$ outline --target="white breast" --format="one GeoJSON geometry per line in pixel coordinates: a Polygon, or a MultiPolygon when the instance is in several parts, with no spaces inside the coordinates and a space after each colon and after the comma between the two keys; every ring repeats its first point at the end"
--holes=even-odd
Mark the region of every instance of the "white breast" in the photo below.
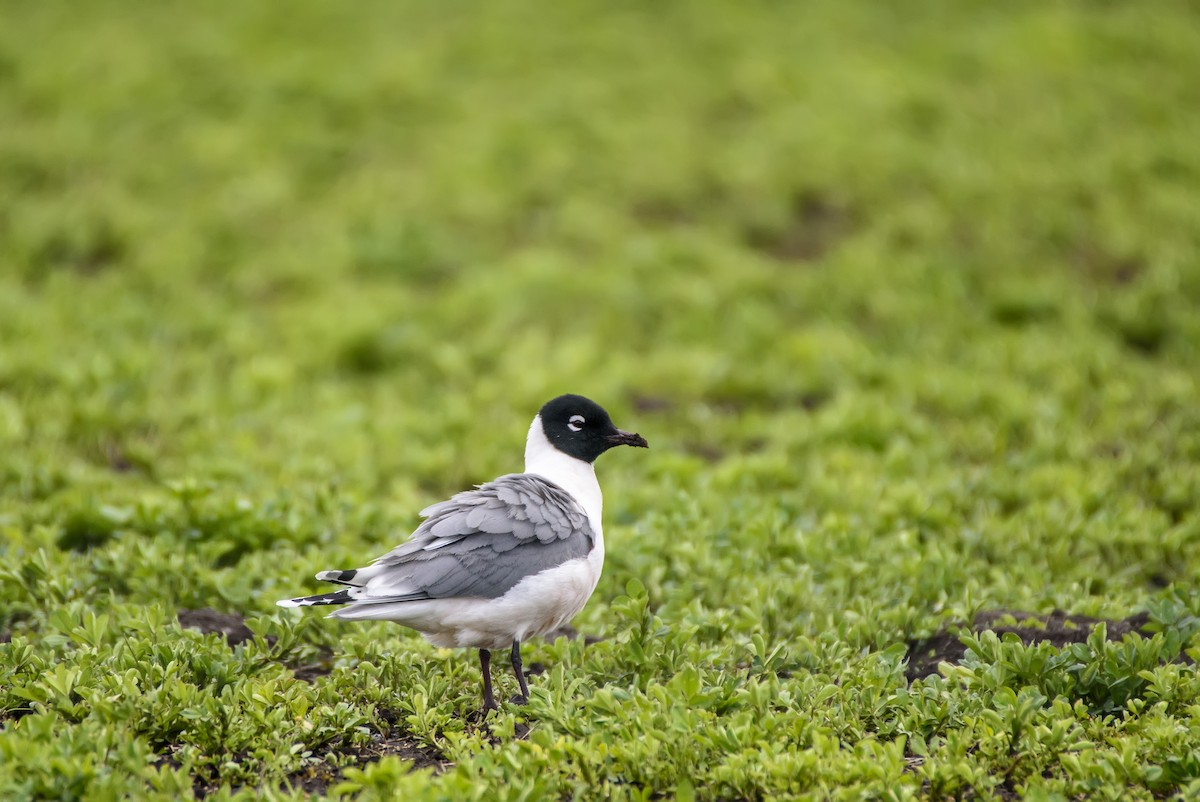
{"type": "Polygon", "coordinates": [[[594,589],[602,572],[605,550],[602,523],[603,498],[593,464],[572,457],[555,448],[545,436],[540,414],[534,418],[528,433],[525,455],[525,472],[542,476],[566,490],[581,506],[586,513],[595,538],[593,548],[586,558],[590,582],[583,603],[594,589]]]}

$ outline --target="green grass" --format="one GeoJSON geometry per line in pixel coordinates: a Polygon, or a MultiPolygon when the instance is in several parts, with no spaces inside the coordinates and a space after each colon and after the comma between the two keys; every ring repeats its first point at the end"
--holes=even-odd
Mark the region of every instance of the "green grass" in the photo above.
{"type": "Polygon", "coordinates": [[[608,796],[631,799],[935,798],[1146,799],[1200,794],[1200,678],[1183,657],[1200,657],[1200,132],[1200,17],[1190,2],[646,3],[319,3],[199,5],[7,1],[0,30],[0,636],[0,799],[303,798],[306,777],[336,797],[526,799],[608,796]],[[653,446],[603,458],[608,564],[576,627],[605,641],[529,643],[524,659],[546,665],[529,704],[474,723],[479,677],[473,654],[437,649],[397,626],[343,624],[275,609],[274,599],[316,589],[315,570],[360,565],[403,539],[425,504],[519,466],[525,428],[542,401],[568,390],[592,396],[653,446]],[[1114,620],[1148,610],[1152,635],[1057,648],[970,634],[964,663],[908,683],[906,645],[988,609],[1056,610],[1114,620]],[[177,625],[178,610],[205,607],[244,614],[255,636],[236,646],[177,625]],[[441,762],[412,771],[402,756],[356,760],[382,737],[441,762]],[[313,663],[333,668],[310,684],[292,673],[313,663]]]}

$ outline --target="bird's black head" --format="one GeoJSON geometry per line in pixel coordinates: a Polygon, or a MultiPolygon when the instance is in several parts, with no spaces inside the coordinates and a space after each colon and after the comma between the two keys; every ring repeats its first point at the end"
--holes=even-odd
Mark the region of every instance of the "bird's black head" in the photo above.
{"type": "Polygon", "coordinates": [[[545,436],[554,447],[570,456],[590,463],[610,448],[621,445],[648,447],[647,441],[639,435],[617,429],[604,409],[590,399],[577,395],[568,394],[560,396],[546,403],[539,412],[545,436]]]}

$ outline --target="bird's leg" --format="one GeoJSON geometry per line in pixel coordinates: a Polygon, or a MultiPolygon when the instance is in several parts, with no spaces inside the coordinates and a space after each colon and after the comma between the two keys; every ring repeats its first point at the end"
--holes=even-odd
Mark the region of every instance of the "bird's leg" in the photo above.
{"type": "Polygon", "coordinates": [[[513,670],[520,686],[521,694],[513,699],[512,701],[518,704],[524,704],[528,702],[529,696],[529,688],[523,670],[520,652],[520,641],[514,640],[511,653],[511,662],[513,670]]]}
{"type": "Polygon", "coordinates": [[[482,712],[485,716],[489,710],[498,710],[498,706],[494,698],[490,668],[490,661],[491,655],[489,650],[480,648],[479,653],[483,684],[482,692],[483,702],[483,707],[482,712]]]}

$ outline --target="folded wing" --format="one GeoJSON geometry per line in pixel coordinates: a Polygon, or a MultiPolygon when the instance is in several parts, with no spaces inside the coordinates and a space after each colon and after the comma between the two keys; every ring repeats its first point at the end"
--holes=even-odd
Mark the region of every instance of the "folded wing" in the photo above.
{"type": "Polygon", "coordinates": [[[388,603],[460,597],[498,598],[525,577],[587,555],[594,546],[594,536],[585,512],[565,490],[542,478],[531,474],[509,474],[421,511],[426,519],[409,540],[360,570],[322,572],[318,578],[350,585],[343,602],[356,603],[388,603]]]}

